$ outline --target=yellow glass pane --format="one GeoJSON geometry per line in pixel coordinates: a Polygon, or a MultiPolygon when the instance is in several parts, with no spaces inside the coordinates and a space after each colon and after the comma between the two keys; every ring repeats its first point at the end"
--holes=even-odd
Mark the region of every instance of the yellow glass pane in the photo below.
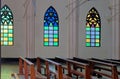
{"type": "Polygon", "coordinates": [[[44,41],[48,41],[48,38],[44,38],[44,41]]]}
{"type": "Polygon", "coordinates": [[[86,39],[86,42],[90,42],[90,39],[86,39]]]}
{"type": "Polygon", "coordinates": [[[13,29],[13,26],[9,26],[9,29],[13,29]]]}
{"type": "Polygon", "coordinates": [[[96,42],[99,42],[99,39],[96,39],[96,42]]]}
{"type": "Polygon", "coordinates": [[[1,34],[1,38],[3,35],[4,34],[1,34]]]}
{"type": "Polygon", "coordinates": [[[87,27],[90,27],[89,23],[87,23],[87,27]]]}
{"type": "Polygon", "coordinates": [[[89,22],[91,26],[92,23],[93,22],[89,22]]]}
{"type": "Polygon", "coordinates": [[[8,45],[13,45],[13,42],[9,42],[8,45]]]}
{"type": "Polygon", "coordinates": [[[7,41],[8,39],[9,38],[4,38],[4,41],[7,41]]]}
{"type": "Polygon", "coordinates": [[[86,17],[90,17],[90,13],[89,15],[86,17]]]}
{"type": "Polygon", "coordinates": [[[97,22],[96,27],[99,27],[98,23],[97,22]]]}
{"type": "Polygon", "coordinates": [[[7,25],[7,22],[5,22],[4,25],[7,25]]]}
{"type": "Polygon", "coordinates": [[[95,16],[98,17],[98,15],[95,16]]]}
{"type": "Polygon", "coordinates": [[[96,22],[93,23],[96,25],[96,22]]]}
{"type": "Polygon", "coordinates": [[[58,40],[59,39],[54,39],[54,42],[57,42],[58,40]]]}
{"type": "Polygon", "coordinates": [[[4,26],[1,26],[1,30],[3,27],[4,26]]]}
{"type": "Polygon", "coordinates": [[[91,21],[92,19],[93,18],[88,19],[91,21]]]}
{"type": "Polygon", "coordinates": [[[13,37],[13,34],[10,34],[7,36],[12,37],[13,37]]]}
{"type": "Polygon", "coordinates": [[[1,45],[3,45],[3,42],[1,42],[1,45]]]}
{"type": "Polygon", "coordinates": [[[96,20],[98,19],[94,18],[95,21],[98,21],[96,20]]]}
{"type": "Polygon", "coordinates": [[[9,30],[4,30],[4,33],[7,33],[8,31],[9,30]]]}

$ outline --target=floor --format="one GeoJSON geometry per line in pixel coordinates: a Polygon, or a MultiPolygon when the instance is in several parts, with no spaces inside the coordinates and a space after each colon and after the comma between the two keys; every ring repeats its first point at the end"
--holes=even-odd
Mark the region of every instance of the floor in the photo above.
{"type": "Polygon", "coordinates": [[[1,65],[1,79],[13,79],[11,77],[11,73],[16,72],[18,72],[18,65],[15,63],[5,63],[1,65]]]}

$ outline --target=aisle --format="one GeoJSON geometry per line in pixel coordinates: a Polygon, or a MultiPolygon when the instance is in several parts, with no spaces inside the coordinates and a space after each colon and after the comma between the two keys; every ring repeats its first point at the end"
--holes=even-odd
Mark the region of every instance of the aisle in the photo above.
{"type": "Polygon", "coordinates": [[[11,73],[16,72],[18,72],[18,65],[14,63],[5,63],[1,65],[1,79],[11,79],[11,73]]]}

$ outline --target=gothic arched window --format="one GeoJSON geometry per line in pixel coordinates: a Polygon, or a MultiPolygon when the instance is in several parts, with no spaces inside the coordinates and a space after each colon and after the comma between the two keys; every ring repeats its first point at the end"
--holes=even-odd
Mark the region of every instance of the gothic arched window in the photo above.
{"type": "Polygon", "coordinates": [[[101,43],[101,22],[99,14],[97,10],[93,7],[88,13],[86,19],[86,47],[100,47],[101,43]]]}
{"type": "Polygon", "coordinates": [[[1,45],[4,46],[12,46],[14,41],[13,36],[13,15],[11,9],[6,5],[5,5],[1,8],[0,12],[1,14],[1,45]]]}
{"type": "Polygon", "coordinates": [[[44,18],[44,46],[59,46],[59,20],[58,15],[55,9],[51,6],[50,6],[45,13],[44,18]]]}

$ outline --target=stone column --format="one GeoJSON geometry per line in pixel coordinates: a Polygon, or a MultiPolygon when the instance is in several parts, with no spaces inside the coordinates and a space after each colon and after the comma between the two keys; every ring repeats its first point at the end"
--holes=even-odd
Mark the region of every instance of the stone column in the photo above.
{"type": "Polygon", "coordinates": [[[34,58],[35,56],[35,18],[34,9],[33,0],[26,0],[25,5],[25,16],[24,16],[26,20],[25,24],[26,22],[26,27],[25,25],[26,29],[26,57],[30,58],[34,58]]]}
{"type": "Polygon", "coordinates": [[[77,17],[78,19],[77,13],[78,9],[77,11],[78,8],[76,8],[77,4],[77,1],[79,0],[69,0],[69,5],[67,6],[69,10],[69,12],[67,18],[69,21],[69,46],[68,57],[71,57],[69,58],[77,56],[77,52],[78,50],[77,47],[78,49],[77,44],[77,39],[78,41],[77,36],[77,20],[78,22],[77,17]]]}
{"type": "Polygon", "coordinates": [[[112,46],[113,44],[112,49],[113,47],[112,55],[112,59],[120,59],[120,0],[111,0],[112,2],[112,19],[111,17],[112,21],[112,31],[113,34],[112,37],[113,35],[112,39],[113,37],[112,41],[113,39],[112,46]]]}

